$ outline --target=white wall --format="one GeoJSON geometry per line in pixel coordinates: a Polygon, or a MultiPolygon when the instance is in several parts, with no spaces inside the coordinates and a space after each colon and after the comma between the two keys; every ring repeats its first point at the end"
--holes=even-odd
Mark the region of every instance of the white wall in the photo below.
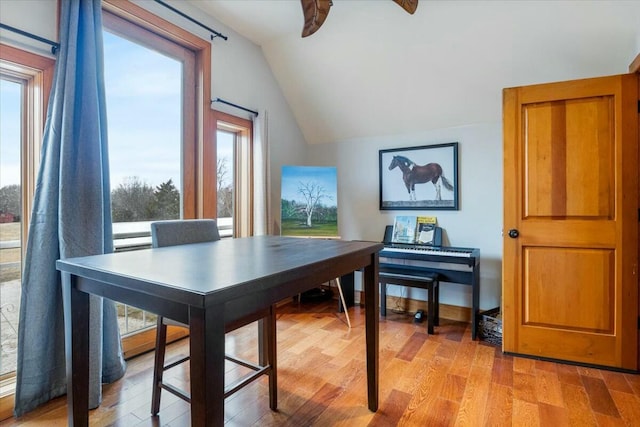
{"type": "MultiPolygon", "coordinates": [[[[0,21],[4,24],[39,36],[46,39],[56,42],[58,41],[57,16],[57,2],[52,0],[23,0],[21,1],[0,1],[0,21]]],[[[52,57],[51,51],[48,45],[35,41],[7,30],[0,30],[0,40],[1,42],[45,56],[52,57]]]]}
{"type": "Polygon", "coordinates": [[[335,142],[354,138],[405,133],[499,120],[501,113],[501,89],[508,87],[612,74],[625,73],[636,54],[636,42],[640,26],[640,1],[469,0],[421,2],[414,16],[408,16],[388,0],[375,1],[338,1],[320,31],[310,37],[302,39],[297,35],[275,37],[263,43],[263,50],[296,116],[305,137],[310,144],[335,142]]]}
{"type": "MultiPolygon", "coordinates": [[[[502,139],[501,122],[490,123],[427,131],[418,133],[343,141],[338,143],[309,146],[309,164],[338,166],[338,209],[339,233],[344,239],[382,240],[385,226],[393,224],[395,215],[401,214],[437,216],[438,223],[444,230],[448,244],[452,246],[480,248],[481,254],[481,292],[480,305],[483,310],[500,306],[502,244],[501,237],[502,215],[502,139]],[[459,142],[459,211],[379,211],[379,150],[444,143],[459,142]]],[[[441,286],[440,301],[445,304],[471,307],[471,292],[468,286],[452,284],[441,286]]],[[[397,286],[389,286],[389,294],[399,296],[401,292],[413,299],[426,299],[426,291],[417,289],[403,289],[397,286]]]]}
{"type": "MultiPolygon", "coordinates": [[[[488,309],[501,305],[502,233],[503,184],[502,179],[502,117],[496,113],[495,121],[467,126],[428,130],[406,134],[399,134],[340,141],[330,144],[314,144],[309,147],[308,165],[338,166],[339,210],[338,217],[341,236],[345,238],[381,241],[385,225],[391,225],[396,214],[436,215],[439,225],[445,229],[449,245],[480,248],[481,253],[480,308],[488,309]],[[378,150],[384,149],[436,144],[459,141],[460,211],[379,211],[379,193],[378,150]]],[[[610,69],[605,74],[624,73],[633,59],[613,54],[610,58],[601,58],[592,66],[592,73],[585,69],[585,64],[572,68],[572,57],[547,63],[544,67],[532,67],[521,73],[522,85],[603,75],[600,63],[606,63],[610,69]],[[574,70],[567,75],[568,68],[574,70]]],[[[467,307],[471,307],[471,292],[469,287],[447,284],[441,288],[441,303],[467,307]]],[[[415,299],[426,299],[426,291],[391,286],[388,294],[408,296],[415,299]]],[[[478,108],[495,109],[495,103],[502,103],[499,89],[493,96],[472,100],[478,108]]],[[[441,86],[453,90],[457,79],[439,81],[441,86]]],[[[512,81],[506,79],[502,87],[514,86],[512,81]]],[[[456,115],[458,111],[451,109],[447,114],[456,115]]]]}
{"type": "MultiPolygon", "coordinates": [[[[531,63],[532,49],[516,49],[508,66],[498,68],[491,76],[491,84],[483,73],[478,74],[476,69],[456,68],[467,76],[466,80],[452,73],[436,78],[438,88],[445,93],[464,94],[464,99],[456,103],[434,102],[444,119],[441,124],[423,123],[425,131],[345,140],[326,144],[314,144],[309,147],[308,165],[338,166],[339,210],[338,216],[340,233],[344,238],[381,241],[385,225],[391,225],[396,214],[420,214],[437,216],[438,224],[445,229],[450,245],[481,248],[480,309],[488,309],[501,305],[502,233],[503,213],[501,89],[506,87],[575,79],[627,72],[628,66],[634,58],[628,55],[629,49],[614,43],[616,48],[600,49],[595,55],[591,44],[585,43],[589,50],[578,56],[571,52],[534,52],[547,58],[537,63],[531,63]],[[460,211],[379,211],[378,150],[383,149],[444,143],[459,141],[460,211]],[[460,127],[448,127],[448,123],[473,123],[469,117],[479,117],[488,112],[494,119],[460,127]],[[471,86],[460,92],[461,80],[471,86]]],[[[447,284],[441,288],[440,301],[445,304],[471,307],[471,290],[466,286],[447,284]]],[[[418,299],[426,299],[426,291],[391,286],[388,293],[418,299]]],[[[499,38],[504,37],[503,28],[499,26],[482,32],[499,38]]],[[[509,40],[515,42],[533,43],[536,37],[545,37],[544,33],[537,32],[522,40],[509,40]]],[[[439,64],[454,64],[457,51],[451,50],[450,57],[440,58],[439,64]]],[[[384,120],[372,117],[373,129],[384,124],[384,120]]],[[[638,49],[640,53],[640,25],[635,30],[638,49]]],[[[476,54],[485,56],[490,49],[480,49],[476,54]]],[[[385,98],[383,108],[389,108],[389,101],[385,98]]],[[[366,128],[358,130],[360,134],[368,133],[366,128]]],[[[420,103],[425,98],[416,96],[420,103]]],[[[491,49],[491,58],[497,54],[491,49]]],[[[433,108],[434,100],[428,103],[433,108]]]]}

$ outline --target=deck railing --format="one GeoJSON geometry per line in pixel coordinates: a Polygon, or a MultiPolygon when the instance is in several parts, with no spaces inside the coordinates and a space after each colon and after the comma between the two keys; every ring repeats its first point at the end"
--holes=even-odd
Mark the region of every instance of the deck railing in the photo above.
{"type": "MultiPolygon", "coordinates": [[[[151,247],[151,236],[150,225],[152,221],[146,221],[142,222],[113,223],[114,247],[114,252],[119,252],[146,249],[151,247]]],[[[122,336],[135,333],[148,328],[154,327],[156,323],[156,315],[132,306],[116,303],[118,314],[119,329],[122,336]]],[[[228,238],[233,236],[233,218],[218,218],[217,222],[220,234],[222,238],[228,238]]]]}
{"type": "MultiPolygon", "coordinates": [[[[21,248],[21,240],[5,240],[0,242],[0,272],[2,279],[0,283],[0,381],[3,375],[15,370],[17,342],[17,330],[20,301],[20,285],[22,266],[20,261],[5,261],[16,257],[2,256],[2,252],[21,248]]],[[[150,221],[139,222],[113,223],[114,251],[117,252],[145,249],[151,247],[150,221]]],[[[121,335],[128,335],[156,325],[156,315],[131,306],[115,303],[118,310],[118,321],[121,335]]],[[[233,218],[219,218],[217,221],[221,237],[226,238],[233,237],[233,218]]]]}

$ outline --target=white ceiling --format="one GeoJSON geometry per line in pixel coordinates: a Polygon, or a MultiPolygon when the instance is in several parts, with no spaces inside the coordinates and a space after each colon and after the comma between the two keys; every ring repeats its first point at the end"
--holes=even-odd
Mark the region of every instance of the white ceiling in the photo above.
{"type": "Polygon", "coordinates": [[[420,1],[416,13],[411,16],[390,0],[336,0],[323,26],[312,37],[300,38],[304,20],[299,0],[189,0],[194,5],[260,46],[308,143],[328,143],[354,139],[413,133],[432,129],[469,124],[501,121],[501,90],[506,87],[625,72],[640,48],[640,1],[420,1]]]}

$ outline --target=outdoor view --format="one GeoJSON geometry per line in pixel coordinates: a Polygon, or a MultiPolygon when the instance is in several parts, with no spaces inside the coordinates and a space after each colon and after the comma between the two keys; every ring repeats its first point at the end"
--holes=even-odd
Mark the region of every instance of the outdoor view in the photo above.
{"type": "MultiPolygon", "coordinates": [[[[104,37],[106,102],[107,107],[114,246],[116,250],[127,250],[124,235],[143,235],[144,245],[150,246],[149,222],[160,219],[176,219],[181,217],[182,165],[182,63],[162,54],[105,31],[104,37]]],[[[21,184],[22,116],[21,83],[3,76],[0,80],[0,325],[0,380],[15,371],[22,262],[22,246],[26,241],[21,234],[21,184]]],[[[227,218],[230,226],[233,213],[233,154],[235,137],[233,133],[219,131],[218,136],[217,170],[218,180],[218,218],[227,218]]],[[[120,328],[123,335],[155,324],[155,316],[135,308],[118,305],[120,328]]]]}
{"type": "MultiPolygon", "coordinates": [[[[182,114],[181,107],[182,63],[117,35],[104,31],[105,76],[112,210],[115,250],[123,250],[126,239],[117,238],[126,235],[143,235],[150,232],[149,222],[160,219],[177,219],[181,217],[180,204],[182,170],[181,166],[182,114]]],[[[124,335],[155,324],[156,317],[133,307],[118,304],[120,332],[124,335]]],[[[151,240],[148,236],[142,239],[149,245],[151,240]]]]}
{"type": "Polygon", "coordinates": [[[21,151],[21,128],[22,84],[18,81],[11,81],[3,75],[0,79],[0,240],[0,380],[8,374],[15,371],[17,342],[17,320],[19,314],[22,240],[21,231],[21,169],[20,165],[21,151]]]}

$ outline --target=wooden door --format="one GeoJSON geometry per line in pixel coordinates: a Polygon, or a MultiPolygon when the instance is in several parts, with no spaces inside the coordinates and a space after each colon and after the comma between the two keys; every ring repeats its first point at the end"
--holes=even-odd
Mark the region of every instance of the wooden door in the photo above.
{"type": "Polygon", "coordinates": [[[503,94],[504,176],[503,344],[505,352],[634,370],[638,369],[638,137],[638,76],[624,75],[506,89],[503,94]]]}

